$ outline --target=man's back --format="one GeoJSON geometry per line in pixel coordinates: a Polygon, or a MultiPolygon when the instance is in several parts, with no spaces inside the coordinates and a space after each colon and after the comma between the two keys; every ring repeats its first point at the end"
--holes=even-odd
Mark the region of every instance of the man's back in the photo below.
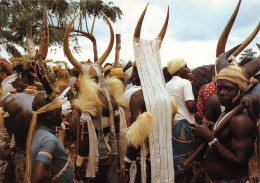
{"type": "Polygon", "coordinates": [[[189,112],[189,111],[185,103],[185,101],[191,100],[193,101],[194,100],[194,96],[192,92],[192,89],[190,81],[183,79],[178,76],[173,76],[172,78],[166,85],[167,90],[170,96],[171,97],[175,97],[176,100],[178,104],[178,108],[174,121],[178,121],[184,119],[188,120],[190,123],[194,123],[195,121],[195,119],[193,113],[189,112]]]}

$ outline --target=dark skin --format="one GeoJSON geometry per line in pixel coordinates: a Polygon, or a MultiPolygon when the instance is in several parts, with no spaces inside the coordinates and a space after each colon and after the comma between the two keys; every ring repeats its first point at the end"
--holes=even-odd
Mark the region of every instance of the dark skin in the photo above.
{"type": "MultiPolygon", "coordinates": [[[[205,163],[205,167],[206,171],[211,179],[215,180],[230,179],[236,179],[247,175],[248,160],[251,154],[256,134],[256,128],[254,123],[250,117],[246,110],[242,110],[242,111],[235,115],[230,121],[218,134],[214,136],[212,132],[205,126],[196,124],[191,128],[195,134],[204,138],[207,142],[211,142],[216,136],[219,142],[213,143],[212,148],[208,147],[206,152],[205,163]]],[[[219,101],[221,105],[225,106],[225,113],[230,111],[238,105],[239,101],[235,102],[232,102],[232,99],[236,97],[239,90],[238,86],[230,81],[226,80],[217,80],[217,94],[219,101]]]]}

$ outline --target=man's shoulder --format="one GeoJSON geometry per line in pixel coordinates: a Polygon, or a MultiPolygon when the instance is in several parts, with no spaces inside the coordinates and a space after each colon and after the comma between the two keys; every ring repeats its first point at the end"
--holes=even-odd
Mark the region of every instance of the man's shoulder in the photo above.
{"type": "Polygon", "coordinates": [[[252,120],[249,116],[247,112],[243,111],[242,112],[236,115],[231,119],[230,123],[229,127],[230,125],[231,130],[233,130],[239,133],[244,132],[249,132],[255,129],[255,126],[252,120]]]}
{"type": "Polygon", "coordinates": [[[57,136],[54,135],[54,134],[47,130],[45,129],[39,128],[37,129],[36,130],[35,137],[37,137],[42,139],[42,141],[55,141],[57,140],[57,136]]]}
{"type": "Polygon", "coordinates": [[[131,102],[134,98],[134,101],[138,101],[143,100],[143,93],[142,89],[138,89],[140,90],[135,91],[132,95],[130,99],[131,102]]]}
{"type": "Polygon", "coordinates": [[[177,76],[173,76],[173,77],[166,85],[167,88],[172,87],[186,86],[187,84],[191,84],[189,80],[181,78],[182,77],[177,76]]]}

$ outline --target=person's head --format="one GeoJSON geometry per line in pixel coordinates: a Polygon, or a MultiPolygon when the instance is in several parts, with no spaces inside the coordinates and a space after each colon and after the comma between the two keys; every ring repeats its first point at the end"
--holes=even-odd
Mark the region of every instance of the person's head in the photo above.
{"type": "Polygon", "coordinates": [[[123,73],[123,69],[121,68],[113,68],[115,69],[111,69],[109,75],[109,77],[115,77],[123,81],[124,83],[124,80],[129,76],[127,74],[123,73]]]}
{"type": "Polygon", "coordinates": [[[172,76],[168,71],[167,67],[165,67],[163,69],[163,73],[166,84],[170,79],[171,81],[172,76]]]}
{"type": "Polygon", "coordinates": [[[64,82],[65,83],[69,83],[69,79],[70,75],[68,70],[66,69],[59,69],[56,76],[58,82],[59,80],[64,82]]]}
{"type": "Polygon", "coordinates": [[[130,68],[133,66],[131,65],[133,65],[131,60],[130,59],[124,68],[123,67],[123,72],[124,72],[130,68]]]}
{"type": "Polygon", "coordinates": [[[245,75],[240,67],[236,66],[228,66],[220,71],[217,75],[216,78],[216,82],[217,94],[219,98],[221,105],[229,105],[237,101],[240,97],[247,89],[249,82],[249,80],[245,75]]]}
{"type": "Polygon", "coordinates": [[[103,69],[104,74],[104,78],[105,77],[109,75],[110,73],[111,68],[112,70],[112,64],[108,63],[106,64],[105,65],[103,69]]]}
{"type": "Polygon", "coordinates": [[[187,67],[187,63],[184,59],[180,58],[175,58],[175,59],[168,61],[167,66],[168,72],[173,76],[180,76],[180,77],[185,79],[189,79],[190,75],[190,69],[187,67]]]}
{"type": "MultiPolygon", "coordinates": [[[[40,124],[47,126],[60,126],[60,125],[62,121],[61,112],[62,108],[60,107],[56,108],[56,109],[39,114],[38,113],[37,122],[40,124]]],[[[36,111],[47,104],[49,104],[52,100],[45,96],[45,95],[46,94],[40,93],[36,95],[32,103],[32,107],[33,111],[36,111]]]]}

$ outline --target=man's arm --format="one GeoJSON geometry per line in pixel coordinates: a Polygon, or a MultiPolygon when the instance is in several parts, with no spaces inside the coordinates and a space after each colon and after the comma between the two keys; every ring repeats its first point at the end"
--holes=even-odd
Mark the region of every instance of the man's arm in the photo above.
{"type": "Polygon", "coordinates": [[[185,103],[189,111],[189,112],[194,113],[198,112],[197,111],[196,103],[195,103],[194,99],[194,95],[192,90],[192,86],[190,82],[188,81],[189,82],[185,85],[183,89],[185,91],[183,91],[185,103]]]}
{"type": "Polygon", "coordinates": [[[189,101],[185,101],[185,103],[189,111],[189,112],[194,113],[196,113],[198,111],[195,103],[193,100],[187,100],[189,101]]]}
{"type": "Polygon", "coordinates": [[[46,163],[40,162],[35,162],[34,164],[34,168],[32,174],[32,183],[50,183],[52,182],[51,179],[49,168],[49,167],[46,163]]]}
{"type": "MultiPolygon", "coordinates": [[[[234,162],[238,164],[243,164],[247,163],[249,154],[253,145],[255,134],[255,129],[252,120],[245,114],[241,114],[232,118],[232,119],[229,126],[230,130],[229,133],[231,133],[231,138],[230,149],[229,149],[224,146],[218,141],[214,143],[211,147],[216,151],[224,158],[229,161],[234,162]]],[[[195,125],[191,128],[195,134],[202,137],[206,139],[207,142],[213,142],[211,141],[215,138],[213,135],[206,126],[194,124],[195,125]]]]}

